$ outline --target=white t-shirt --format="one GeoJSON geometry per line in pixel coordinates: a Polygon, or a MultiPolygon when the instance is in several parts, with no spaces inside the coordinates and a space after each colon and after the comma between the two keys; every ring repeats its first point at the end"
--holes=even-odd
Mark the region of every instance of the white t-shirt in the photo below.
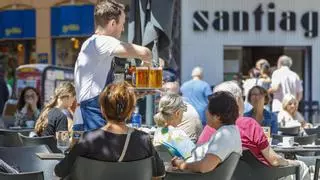
{"type": "MultiPolygon", "coordinates": [[[[76,96],[77,102],[80,103],[85,100],[98,96],[105,86],[107,75],[110,69],[112,60],[114,57],[113,52],[116,47],[122,42],[117,39],[111,36],[97,35],[93,35],[84,42],[82,46],[76,62],[74,71],[76,96]]],[[[76,110],[75,117],[75,124],[82,124],[83,122],[81,112],[76,110]]]]}
{"type": "Polygon", "coordinates": [[[279,89],[275,92],[273,94],[272,110],[273,112],[277,112],[281,110],[282,108],[282,101],[285,94],[291,94],[295,96],[299,93],[303,91],[303,89],[302,84],[298,75],[287,67],[284,66],[277,70],[272,74],[272,80],[271,87],[274,87],[279,86],[279,89]]]}
{"type": "Polygon", "coordinates": [[[237,126],[235,125],[225,125],[221,127],[213,134],[208,142],[199,146],[192,151],[192,156],[186,161],[189,162],[193,162],[202,160],[205,156],[207,154],[211,154],[215,155],[219,157],[221,161],[224,161],[232,152],[236,152],[237,153],[242,154],[242,145],[241,141],[240,132],[237,126]]]}

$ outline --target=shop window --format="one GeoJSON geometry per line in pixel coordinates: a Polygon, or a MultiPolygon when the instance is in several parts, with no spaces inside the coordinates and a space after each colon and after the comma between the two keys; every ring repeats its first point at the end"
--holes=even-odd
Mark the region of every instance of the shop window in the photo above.
{"type": "Polygon", "coordinates": [[[61,38],[55,39],[56,54],[55,55],[56,59],[56,63],[58,66],[73,67],[76,61],[81,48],[82,43],[88,38],[86,37],[74,37],[70,38],[61,38]]]}

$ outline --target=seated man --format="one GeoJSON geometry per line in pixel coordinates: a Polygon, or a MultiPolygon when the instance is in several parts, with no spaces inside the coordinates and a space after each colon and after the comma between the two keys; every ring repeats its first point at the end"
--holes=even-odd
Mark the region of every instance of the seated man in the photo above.
{"type": "MultiPolygon", "coordinates": [[[[265,164],[269,166],[279,166],[296,165],[300,165],[300,180],[310,180],[310,176],[308,167],[303,162],[294,160],[289,160],[285,159],[279,155],[271,148],[262,128],[257,121],[251,118],[247,117],[239,117],[236,122],[236,124],[240,131],[242,146],[245,149],[249,149],[254,156],[260,161],[265,164]]],[[[239,108],[239,115],[243,114],[243,105],[242,92],[239,86],[235,82],[230,81],[224,82],[215,87],[214,92],[218,92],[222,91],[229,92],[234,95],[237,101],[239,108]]],[[[292,179],[291,175],[288,179],[292,179]]]]}
{"type": "Polygon", "coordinates": [[[235,126],[235,122],[239,114],[238,106],[236,101],[232,94],[225,92],[217,92],[212,95],[209,100],[208,108],[206,112],[207,120],[207,125],[208,125],[218,130],[216,132],[208,142],[196,148],[192,153],[192,157],[186,161],[176,158],[172,159],[172,165],[182,170],[188,170],[194,172],[198,172],[205,173],[213,170],[229,156],[233,152],[241,154],[242,152],[240,134],[239,129],[235,126]]]}

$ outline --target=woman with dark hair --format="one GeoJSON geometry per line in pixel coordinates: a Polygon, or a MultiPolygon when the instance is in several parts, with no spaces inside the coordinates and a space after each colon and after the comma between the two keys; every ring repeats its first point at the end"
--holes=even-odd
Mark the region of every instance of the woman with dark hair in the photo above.
{"type": "Polygon", "coordinates": [[[198,172],[205,173],[213,170],[229,156],[233,152],[241,154],[242,152],[240,133],[239,129],[236,127],[235,122],[239,115],[239,108],[236,100],[233,95],[228,92],[216,92],[210,97],[207,112],[206,110],[207,121],[207,125],[218,130],[213,134],[208,142],[196,148],[192,153],[192,157],[186,161],[176,158],[172,159],[172,164],[179,169],[184,170],[188,170],[194,172],[198,172]]]}
{"type": "Polygon", "coordinates": [[[66,177],[70,172],[73,164],[78,156],[82,156],[88,158],[102,161],[115,162],[124,162],[140,160],[153,156],[155,158],[153,176],[156,177],[164,175],[165,171],[163,162],[160,158],[152,144],[150,137],[147,133],[128,127],[126,122],[130,117],[136,106],[136,96],[133,90],[129,84],[125,82],[121,83],[108,85],[100,94],[99,99],[102,115],[108,120],[106,125],[104,127],[91,131],[86,132],[80,140],[79,143],[74,146],[70,152],[60,163],[56,165],[55,170],[56,175],[60,177],[66,177]],[[126,143],[128,144],[127,148],[123,145],[126,143]]]}
{"type": "Polygon", "coordinates": [[[35,127],[35,131],[38,136],[55,136],[57,131],[68,131],[68,118],[64,111],[68,110],[71,107],[74,102],[75,98],[75,88],[72,83],[68,82],[64,82],[59,85],[55,90],[53,96],[49,102],[45,105],[36,123],[35,127]]]}
{"type": "Polygon", "coordinates": [[[277,116],[273,113],[264,108],[268,103],[269,101],[269,97],[267,91],[267,90],[262,87],[258,86],[255,86],[249,90],[248,97],[248,101],[253,107],[251,110],[245,113],[244,114],[245,117],[251,117],[257,121],[261,126],[266,127],[270,127],[271,133],[272,134],[277,134],[278,130],[278,125],[277,116]]]}
{"type": "Polygon", "coordinates": [[[26,126],[26,121],[34,121],[34,122],[38,119],[40,112],[41,105],[40,100],[40,96],[38,92],[35,88],[31,87],[25,87],[22,91],[20,96],[18,100],[17,106],[17,110],[15,116],[16,121],[15,122],[15,126],[26,126]]]}

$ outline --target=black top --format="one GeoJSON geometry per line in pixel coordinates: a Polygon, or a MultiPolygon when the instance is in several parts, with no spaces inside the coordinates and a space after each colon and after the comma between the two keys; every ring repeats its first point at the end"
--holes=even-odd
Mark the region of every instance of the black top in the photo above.
{"type": "Polygon", "coordinates": [[[57,108],[52,108],[48,113],[48,124],[46,130],[45,128],[41,135],[42,136],[55,136],[56,132],[59,131],[68,131],[68,122],[67,117],[61,110],[57,108]]]}
{"type": "MultiPolygon", "coordinates": [[[[55,170],[56,175],[60,177],[66,177],[70,172],[73,164],[78,156],[82,156],[88,158],[102,161],[113,162],[117,162],[122,152],[126,139],[127,134],[116,134],[102,130],[103,129],[98,129],[93,131],[85,133],[82,139],[74,146],[70,152],[60,163],[56,165],[55,170]]],[[[127,150],[123,159],[123,162],[135,161],[147,158],[153,156],[155,160],[155,167],[153,167],[153,177],[164,175],[165,171],[163,162],[160,158],[154,147],[148,134],[142,131],[134,130],[131,135],[127,150]]]]}

